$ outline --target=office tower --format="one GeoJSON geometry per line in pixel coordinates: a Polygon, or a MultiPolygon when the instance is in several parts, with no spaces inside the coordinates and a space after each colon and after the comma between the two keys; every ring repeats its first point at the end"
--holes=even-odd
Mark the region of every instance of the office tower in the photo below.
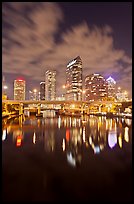
{"type": "Polygon", "coordinates": [[[7,90],[8,88],[5,81],[5,77],[3,75],[2,82],[2,100],[7,100],[7,90]]]}
{"type": "Polygon", "coordinates": [[[56,100],[56,71],[52,70],[48,70],[46,71],[45,84],[45,99],[49,101],[56,100]]]}
{"type": "Polygon", "coordinates": [[[107,82],[105,78],[99,74],[92,74],[87,76],[86,75],[85,82],[85,97],[86,101],[95,101],[100,100],[98,101],[105,100],[106,100],[108,95],[108,86],[107,82]]]}
{"type": "Polygon", "coordinates": [[[45,100],[45,81],[41,82],[40,83],[40,100],[45,100]]]}
{"type": "Polygon", "coordinates": [[[80,57],[79,56],[77,57],[68,63],[66,70],[66,100],[68,100],[81,101],[82,99],[82,61],[80,57]]]}
{"type": "Polygon", "coordinates": [[[15,81],[14,79],[14,100],[25,100],[25,80],[20,79],[16,79],[15,81]]]}
{"type": "Polygon", "coordinates": [[[117,89],[116,96],[116,100],[120,102],[123,102],[128,101],[128,92],[123,90],[119,87],[117,89]]]}
{"type": "Polygon", "coordinates": [[[39,95],[40,91],[39,93],[35,88],[33,91],[29,91],[29,100],[35,100],[33,101],[39,100],[39,95]]]}
{"type": "Polygon", "coordinates": [[[108,87],[108,97],[110,98],[114,98],[116,94],[116,82],[111,76],[107,79],[108,87]]]}

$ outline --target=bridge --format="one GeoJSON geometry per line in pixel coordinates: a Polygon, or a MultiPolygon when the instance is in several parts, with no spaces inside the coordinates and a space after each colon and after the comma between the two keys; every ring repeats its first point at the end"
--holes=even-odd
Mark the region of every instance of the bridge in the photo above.
{"type": "MultiPolygon", "coordinates": [[[[18,105],[19,115],[23,114],[23,110],[28,108],[25,107],[28,105],[32,105],[34,109],[35,108],[37,109],[37,113],[40,114],[41,110],[42,109],[43,109],[42,105],[45,105],[46,108],[44,109],[51,110],[55,110],[59,109],[77,111],[82,111],[80,112],[86,111],[88,114],[92,109],[96,109],[98,112],[102,112],[103,108],[104,110],[105,108],[106,112],[109,112],[113,106],[117,106],[121,108],[123,104],[126,104],[126,107],[131,106],[132,106],[132,101],[121,102],[111,101],[95,101],[91,102],[87,101],[55,101],[37,100],[36,101],[30,100],[20,100],[22,101],[14,100],[2,100],[3,107],[5,105],[6,107],[9,105],[18,105]],[[36,107],[33,106],[36,105],[36,107]]],[[[6,108],[4,109],[8,110],[6,108]]]]}

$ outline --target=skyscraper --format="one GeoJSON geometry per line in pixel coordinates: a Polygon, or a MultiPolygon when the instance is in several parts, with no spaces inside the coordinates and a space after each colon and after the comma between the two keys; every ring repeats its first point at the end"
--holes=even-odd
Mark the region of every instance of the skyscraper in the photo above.
{"type": "Polygon", "coordinates": [[[115,91],[116,85],[116,83],[114,79],[110,76],[107,80],[108,84],[108,97],[110,98],[114,98],[116,94],[116,89],[115,91]]]}
{"type": "Polygon", "coordinates": [[[25,100],[25,80],[20,79],[16,79],[15,81],[14,79],[14,100],[25,100]]]}
{"type": "Polygon", "coordinates": [[[107,98],[108,94],[108,86],[107,82],[105,78],[99,74],[92,74],[88,76],[86,76],[85,81],[85,97],[86,101],[88,101],[105,100],[107,98]]]}
{"type": "Polygon", "coordinates": [[[3,75],[2,84],[2,100],[6,100],[7,98],[7,90],[8,88],[5,81],[5,77],[3,75]]]}
{"type": "Polygon", "coordinates": [[[79,56],[77,57],[68,63],[66,70],[66,100],[68,100],[81,101],[82,99],[82,61],[80,57],[79,56]]]}
{"type": "Polygon", "coordinates": [[[40,83],[40,100],[45,100],[45,81],[41,82],[40,83]]]}
{"type": "Polygon", "coordinates": [[[45,99],[49,101],[56,100],[56,71],[52,70],[48,70],[46,71],[45,84],[45,99]]]}

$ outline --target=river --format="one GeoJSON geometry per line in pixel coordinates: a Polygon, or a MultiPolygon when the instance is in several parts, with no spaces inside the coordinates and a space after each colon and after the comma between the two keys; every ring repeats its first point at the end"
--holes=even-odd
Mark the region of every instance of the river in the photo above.
{"type": "Polygon", "coordinates": [[[118,118],[112,119],[104,117],[88,116],[84,116],[79,118],[59,116],[58,117],[40,118],[32,117],[28,118],[26,117],[16,118],[8,123],[3,120],[2,145],[2,191],[3,201],[18,201],[16,202],[26,201],[30,202],[35,201],[42,202],[51,201],[111,201],[115,202],[126,201],[128,202],[132,200],[132,120],[118,118]]]}

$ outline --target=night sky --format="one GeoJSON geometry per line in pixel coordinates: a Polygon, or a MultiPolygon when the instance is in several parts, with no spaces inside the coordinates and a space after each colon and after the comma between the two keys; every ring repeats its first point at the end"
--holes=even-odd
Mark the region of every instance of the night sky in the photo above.
{"type": "Polygon", "coordinates": [[[131,97],[132,87],[132,3],[122,2],[118,3],[114,2],[110,3],[100,3],[96,2],[92,3],[76,3],[66,2],[62,3],[30,2],[23,2],[19,3],[13,2],[2,3],[2,69],[8,88],[8,97],[13,99],[13,80],[20,77],[26,80],[26,92],[35,88],[39,89],[39,85],[40,81],[45,80],[45,71],[48,69],[55,69],[57,72],[57,96],[60,96],[64,91],[61,85],[65,84],[65,72],[67,63],[79,55],[81,57],[83,64],[83,80],[86,75],[94,73],[99,73],[107,77],[112,76],[116,81],[118,85],[129,92],[129,96],[131,97]]]}

